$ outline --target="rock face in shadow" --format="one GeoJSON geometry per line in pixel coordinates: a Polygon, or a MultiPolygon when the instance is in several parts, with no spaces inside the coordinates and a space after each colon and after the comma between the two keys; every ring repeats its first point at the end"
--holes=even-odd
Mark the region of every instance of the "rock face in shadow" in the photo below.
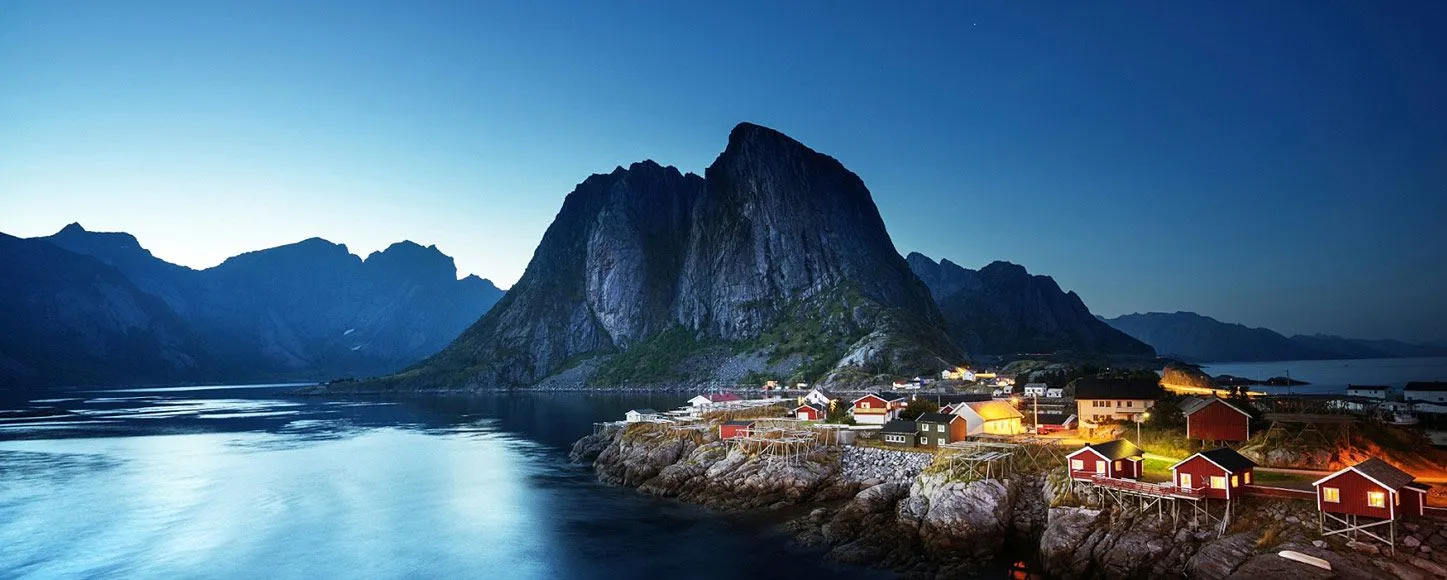
{"type": "Polygon", "coordinates": [[[935,261],[919,253],[910,253],[908,262],[913,272],[926,283],[946,320],[950,335],[969,352],[995,354],[1036,353],[1071,353],[1087,355],[1153,356],[1151,347],[1111,327],[1094,316],[1075,292],[1065,292],[1048,276],[1031,275],[1021,266],[1005,262],[994,262],[977,271],[961,267],[947,260],[935,261]]]}
{"type": "Polygon", "coordinates": [[[529,386],[589,359],[624,353],[599,364],[598,380],[633,384],[707,379],[742,354],[751,351],[787,367],[782,375],[804,368],[809,381],[826,376],[832,381],[899,370],[940,367],[963,360],[963,354],[946,335],[943,322],[926,289],[895,250],[864,182],[837,162],[772,129],[745,123],[733,129],[726,149],[701,177],[648,161],[588,178],[568,195],[520,281],[502,301],[443,352],[405,373],[374,383],[383,388],[529,386]]]}

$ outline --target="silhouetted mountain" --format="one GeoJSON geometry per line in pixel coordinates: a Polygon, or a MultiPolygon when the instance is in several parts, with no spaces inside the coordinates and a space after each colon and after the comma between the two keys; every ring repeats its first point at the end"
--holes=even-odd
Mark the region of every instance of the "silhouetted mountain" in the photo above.
{"type": "Polygon", "coordinates": [[[115,268],[89,256],[80,255],[39,240],[25,240],[0,233],[0,387],[109,382],[167,382],[197,377],[198,353],[205,350],[187,326],[162,300],[139,289],[115,268]]]}
{"type": "Polygon", "coordinates": [[[952,337],[969,352],[993,354],[1038,353],[1071,353],[1092,355],[1149,356],[1154,354],[1151,347],[1114,329],[1097,319],[1074,292],[1064,292],[1049,276],[1031,275],[1021,266],[1005,262],[994,262],[977,271],[964,268],[947,260],[937,263],[920,253],[912,253],[906,258],[912,270],[928,287],[945,318],[952,337]]]}
{"type": "Polygon", "coordinates": [[[1162,355],[1196,362],[1305,360],[1339,358],[1340,354],[1306,345],[1264,328],[1249,328],[1241,324],[1223,323],[1212,318],[1189,312],[1129,314],[1105,321],[1112,326],[1151,345],[1162,355]]]}
{"type": "Polygon", "coordinates": [[[376,384],[405,388],[530,385],[593,358],[593,382],[736,381],[744,370],[764,365],[779,372],[844,383],[872,373],[931,371],[964,359],[944,333],[942,321],[926,291],[895,250],[863,181],[835,161],[774,130],[743,123],[732,131],[727,148],[701,177],[648,161],[585,179],[565,200],[519,283],[493,309],[443,352],[400,375],[376,384]]]}
{"type": "MultiPolygon", "coordinates": [[[[76,366],[89,366],[106,382],[194,379],[224,381],[282,378],[328,378],[339,375],[366,375],[395,370],[440,350],[500,298],[503,292],[486,280],[472,276],[458,281],[453,260],[435,248],[404,241],[362,259],[348,252],[347,247],[317,238],[236,256],[211,269],[193,270],[157,259],[129,234],[90,232],[73,223],[52,236],[24,242],[57,250],[44,255],[82,258],[57,261],[51,268],[59,275],[79,263],[108,267],[132,289],[147,295],[154,315],[163,310],[193,341],[182,345],[174,339],[162,345],[186,355],[194,363],[187,374],[125,374],[129,360],[94,358],[76,366]]],[[[36,382],[87,382],[82,375],[36,373],[36,382]]],[[[20,263],[0,262],[7,272],[20,263]]],[[[42,346],[56,337],[35,337],[42,346]]],[[[100,320],[95,323],[102,327],[115,321],[100,320]]]]}
{"type": "Polygon", "coordinates": [[[1391,358],[1447,356],[1447,348],[1430,344],[1415,344],[1394,340],[1380,340],[1356,339],[1330,335],[1316,334],[1318,335],[1293,335],[1290,340],[1315,349],[1339,354],[1338,358],[1391,358]]]}

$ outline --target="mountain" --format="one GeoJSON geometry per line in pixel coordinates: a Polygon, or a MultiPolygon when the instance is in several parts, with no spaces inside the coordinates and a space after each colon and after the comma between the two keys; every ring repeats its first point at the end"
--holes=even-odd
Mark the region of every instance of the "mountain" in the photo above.
{"type": "Polygon", "coordinates": [[[1309,347],[1338,354],[1335,358],[1394,358],[1447,356],[1447,347],[1428,344],[1414,344],[1396,340],[1379,340],[1346,338],[1332,335],[1317,334],[1315,335],[1293,335],[1291,340],[1309,347]]]}
{"type": "Polygon", "coordinates": [[[1162,355],[1200,362],[1234,361],[1239,362],[1319,359],[1338,358],[1336,354],[1294,341],[1273,331],[1262,328],[1249,328],[1241,324],[1223,323],[1212,318],[1189,312],[1130,314],[1105,321],[1112,326],[1151,345],[1162,355]]]}
{"type": "MultiPolygon", "coordinates": [[[[350,253],[345,246],[317,238],[236,256],[213,268],[194,270],[157,259],[130,234],[88,231],[73,223],[53,235],[11,245],[26,250],[32,261],[26,262],[19,252],[0,258],[0,269],[24,292],[38,296],[51,292],[9,272],[33,266],[36,254],[55,261],[49,270],[56,276],[80,275],[100,267],[125,283],[122,287],[143,295],[147,313],[164,324],[167,333],[153,333],[152,348],[182,354],[190,362],[187,373],[125,372],[134,366],[128,355],[107,357],[95,350],[90,358],[55,358],[85,372],[28,372],[27,384],[72,384],[190,380],[229,381],[284,379],[321,379],[344,375],[366,375],[394,371],[439,351],[504,294],[490,282],[473,275],[458,281],[453,260],[434,247],[402,241],[363,259],[350,253]]],[[[16,327],[15,338],[65,354],[76,351],[63,337],[36,327],[16,327]]],[[[120,324],[131,315],[103,307],[94,315],[97,327],[120,324]]],[[[64,328],[64,319],[52,322],[64,328]]]]}
{"type": "Polygon", "coordinates": [[[747,372],[764,372],[782,378],[842,383],[893,372],[903,374],[936,369],[965,360],[948,336],[927,290],[895,250],[867,187],[837,161],[773,130],[745,123],[731,131],[727,147],[701,177],[648,161],[587,178],[567,196],[518,284],[491,310],[443,352],[402,373],[372,385],[396,388],[531,385],[565,371],[588,383],[737,382],[747,372]]]}
{"type": "Polygon", "coordinates": [[[1163,355],[1199,362],[1240,362],[1447,356],[1447,348],[1406,343],[1401,341],[1353,339],[1329,335],[1296,335],[1289,338],[1265,328],[1249,328],[1241,324],[1227,323],[1191,312],[1131,314],[1104,320],[1112,326],[1153,346],[1163,355]]]}
{"type": "Polygon", "coordinates": [[[1075,292],[1064,292],[1050,276],[1031,275],[1024,267],[1006,262],[994,262],[977,271],[965,268],[944,259],[939,262],[918,253],[912,253],[906,258],[910,268],[927,286],[947,321],[949,331],[956,342],[971,352],[995,354],[1040,353],[1066,353],[1120,356],[1154,356],[1152,348],[1096,319],[1075,292]]]}
{"type": "Polygon", "coordinates": [[[194,378],[199,362],[196,353],[204,350],[185,322],[160,299],[141,290],[115,268],[93,258],[72,253],[48,243],[0,234],[0,343],[0,388],[50,383],[160,382],[194,378]]]}

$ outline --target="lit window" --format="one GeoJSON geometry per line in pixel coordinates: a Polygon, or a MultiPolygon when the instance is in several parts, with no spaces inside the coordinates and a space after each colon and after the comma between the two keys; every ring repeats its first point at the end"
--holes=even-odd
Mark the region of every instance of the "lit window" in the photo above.
{"type": "Polygon", "coordinates": [[[1105,474],[1106,472],[1107,463],[1102,461],[1096,461],[1096,473],[1101,474],[1105,474]]]}
{"type": "Polygon", "coordinates": [[[1118,470],[1122,469],[1122,462],[1118,460],[1115,462],[1114,469],[1118,470]]]}
{"type": "Polygon", "coordinates": [[[1239,487],[1238,478],[1237,476],[1233,475],[1232,475],[1230,479],[1231,479],[1231,487],[1236,488],[1234,487],[1239,487]]]}
{"type": "Polygon", "coordinates": [[[1071,461],[1071,466],[1072,470],[1080,471],[1085,470],[1083,460],[1076,459],[1071,461]]]}
{"type": "Polygon", "coordinates": [[[1251,484],[1252,478],[1252,472],[1249,471],[1244,473],[1243,478],[1244,476],[1244,484],[1251,484]]]}
{"type": "Polygon", "coordinates": [[[1210,476],[1210,486],[1215,489],[1226,489],[1226,478],[1222,476],[1210,476]]]}
{"type": "Polygon", "coordinates": [[[1324,502],[1333,503],[1340,503],[1340,491],[1338,488],[1328,487],[1322,487],[1322,498],[1324,502]]]}
{"type": "Polygon", "coordinates": [[[1180,473],[1179,476],[1179,486],[1183,488],[1192,488],[1192,475],[1187,473],[1180,473]]]}
{"type": "Polygon", "coordinates": [[[1386,500],[1384,492],[1377,491],[1373,491],[1367,493],[1368,503],[1369,507],[1382,508],[1386,507],[1386,500]]]}

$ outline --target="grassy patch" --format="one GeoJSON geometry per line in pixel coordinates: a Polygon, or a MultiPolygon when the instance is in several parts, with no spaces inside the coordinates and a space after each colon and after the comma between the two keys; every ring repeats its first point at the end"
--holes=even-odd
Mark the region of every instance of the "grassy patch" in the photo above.
{"type": "Polygon", "coordinates": [[[675,326],[612,357],[600,365],[591,382],[601,385],[610,386],[632,383],[654,383],[680,380],[684,378],[679,366],[689,357],[705,346],[692,332],[680,326],[675,326]]]}

